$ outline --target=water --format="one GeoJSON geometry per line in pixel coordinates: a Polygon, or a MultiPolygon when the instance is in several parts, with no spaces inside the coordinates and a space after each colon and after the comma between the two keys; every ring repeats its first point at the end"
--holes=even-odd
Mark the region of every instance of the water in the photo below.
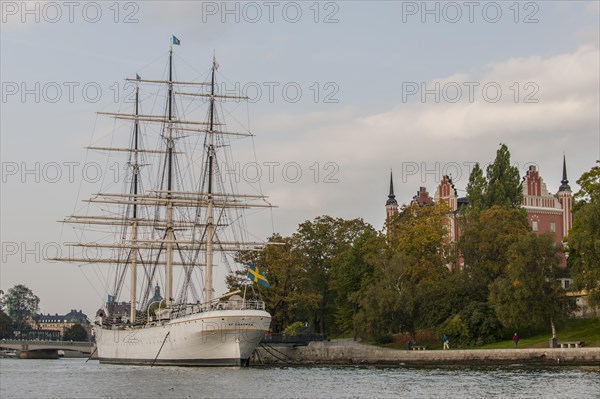
{"type": "Polygon", "coordinates": [[[600,398],[600,367],[577,367],[534,368],[522,366],[502,367],[449,367],[439,368],[369,367],[348,366],[342,367],[285,367],[217,368],[146,367],[102,365],[95,361],[84,363],[86,359],[33,360],[1,359],[0,364],[0,395],[1,399],[16,398],[149,398],[173,399],[178,398],[471,398],[600,398]]]}

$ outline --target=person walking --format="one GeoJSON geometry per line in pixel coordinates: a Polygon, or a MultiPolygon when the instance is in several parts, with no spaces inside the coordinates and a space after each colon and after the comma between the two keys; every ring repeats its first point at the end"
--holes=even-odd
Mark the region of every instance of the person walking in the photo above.
{"type": "Polygon", "coordinates": [[[515,332],[512,338],[513,342],[514,342],[515,348],[516,349],[518,348],[519,338],[519,337],[516,332],[515,332]]]}
{"type": "Polygon", "coordinates": [[[449,339],[447,335],[445,333],[442,338],[443,344],[443,348],[444,350],[448,350],[449,348],[449,339]]]}

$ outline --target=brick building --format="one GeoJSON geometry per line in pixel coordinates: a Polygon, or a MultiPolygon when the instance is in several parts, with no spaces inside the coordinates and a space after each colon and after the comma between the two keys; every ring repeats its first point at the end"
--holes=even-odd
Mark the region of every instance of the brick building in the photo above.
{"type": "MultiPolygon", "coordinates": [[[[561,184],[556,194],[551,194],[535,166],[531,166],[523,178],[523,197],[522,206],[526,211],[529,224],[533,232],[542,233],[551,233],[556,244],[562,246],[565,238],[572,226],[572,195],[567,176],[566,161],[563,157],[563,167],[561,184]]],[[[434,202],[442,200],[446,202],[450,209],[447,225],[448,231],[448,241],[453,242],[460,240],[460,227],[458,221],[458,213],[461,207],[468,204],[466,197],[459,197],[450,176],[443,176],[438,186],[433,200],[425,187],[421,187],[410,203],[421,205],[432,205],[434,202]]],[[[392,176],[390,174],[390,192],[386,206],[386,216],[390,217],[398,212],[398,207],[393,190],[392,176]]],[[[566,259],[563,254],[560,266],[566,267],[566,259]]]]}
{"type": "Polygon", "coordinates": [[[523,180],[523,207],[527,212],[529,224],[533,231],[541,233],[551,233],[557,245],[562,245],[564,239],[572,226],[572,193],[567,178],[566,163],[563,159],[563,174],[560,187],[557,194],[553,195],[548,192],[546,185],[535,166],[531,166],[523,180]]]}

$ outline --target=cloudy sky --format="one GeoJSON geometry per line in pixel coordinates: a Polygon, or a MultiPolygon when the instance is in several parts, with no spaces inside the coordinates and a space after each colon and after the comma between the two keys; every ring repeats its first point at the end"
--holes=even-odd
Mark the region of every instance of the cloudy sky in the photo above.
{"type": "MultiPolygon", "coordinates": [[[[92,182],[109,178],[119,168],[98,172],[83,147],[97,141],[111,125],[96,116],[97,111],[125,111],[122,101],[130,92],[123,79],[139,74],[148,79],[164,77],[170,35],[176,35],[182,43],[175,48],[177,77],[184,80],[204,80],[214,52],[218,60],[221,89],[250,96],[251,103],[232,112],[233,119],[242,119],[255,135],[256,162],[261,165],[263,190],[279,208],[254,221],[254,235],[263,238],[273,233],[291,234],[301,222],[324,214],[345,218],[362,218],[379,229],[383,225],[390,169],[394,172],[398,202],[408,202],[421,185],[433,192],[443,173],[452,175],[461,195],[474,162],[490,163],[500,143],[506,143],[522,174],[529,164],[536,164],[552,193],[560,186],[562,155],[566,155],[571,186],[577,191],[575,180],[600,158],[599,2],[593,1],[485,2],[228,2],[173,1],[89,2],[1,2],[1,142],[2,180],[1,207],[2,259],[0,288],[5,291],[18,282],[29,286],[41,299],[41,311],[61,314],[76,306],[91,315],[104,298],[95,282],[95,269],[47,262],[43,259],[58,243],[73,239],[57,221],[72,213],[80,200],[99,190],[92,182]]],[[[241,165],[254,157],[252,145],[242,144],[241,165]]]]}

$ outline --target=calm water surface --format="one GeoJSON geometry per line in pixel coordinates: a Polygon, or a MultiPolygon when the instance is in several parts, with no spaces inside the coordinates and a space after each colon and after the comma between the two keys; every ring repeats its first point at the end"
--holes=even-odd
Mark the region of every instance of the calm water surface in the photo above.
{"type": "Polygon", "coordinates": [[[467,368],[463,367],[427,368],[380,367],[261,367],[237,369],[233,368],[207,368],[147,367],[102,365],[95,361],[84,363],[86,359],[32,360],[2,359],[0,363],[0,398],[176,398],[560,398],[600,398],[600,367],[579,367],[533,368],[524,366],[467,368]]]}

